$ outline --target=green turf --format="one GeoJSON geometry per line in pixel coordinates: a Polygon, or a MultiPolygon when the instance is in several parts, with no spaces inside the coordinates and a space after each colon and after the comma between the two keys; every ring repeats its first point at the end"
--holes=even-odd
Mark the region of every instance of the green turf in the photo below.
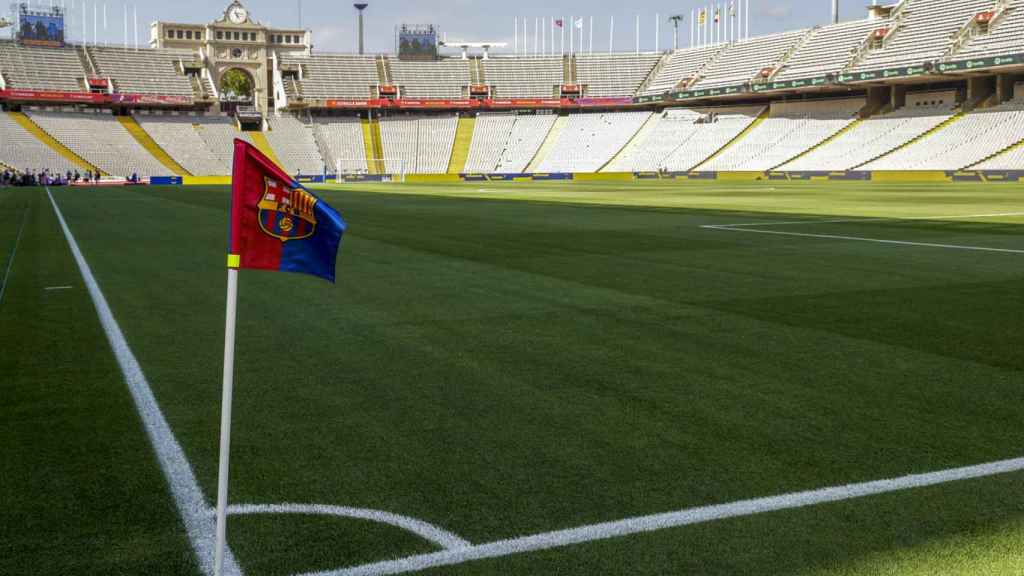
{"type": "MultiPolygon", "coordinates": [[[[1022,255],[738,233],[700,226],[843,216],[934,217],[935,221],[825,223],[800,226],[801,232],[923,242],[1024,249],[1024,216],[953,220],[945,216],[1023,211],[1024,186],[754,183],[487,185],[457,186],[340,186],[322,193],[349,221],[336,286],[299,276],[244,271],[241,281],[231,502],[240,503],[321,503],[382,509],[430,521],[475,543],[701,505],[1019,457],[1024,405],[1022,255]]],[[[767,574],[1012,573],[1024,536],[1024,474],[656,533],[438,570],[428,574],[767,574]]],[[[207,495],[215,493],[224,296],[225,189],[154,188],[143,190],[60,190],[54,192],[207,495]]],[[[400,531],[358,521],[262,517],[232,520],[230,539],[244,569],[260,575],[332,568],[429,551],[431,546],[400,531]]],[[[83,317],[58,331],[38,329],[73,354],[57,368],[104,367],[77,378],[98,390],[89,400],[120,403],[123,413],[100,431],[138,449],[132,460],[158,488],[128,500],[164,511],[145,519],[154,526],[174,522],[173,509],[83,290],[72,292],[83,317]]],[[[32,206],[43,213],[31,236],[65,247],[38,193],[32,206]]],[[[18,312],[5,337],[36,314],[31,300],[0,304],[0,318],[18,312]]],[[[97,483],[94,456],[84,450],[72,459],[78,484],[97,483]]],[[[179,554],[165,573],[188,573],[192,564],[180,529],[167,552],[179,554]]],[[[34,438],[31,426],[14,422],[10,433],[59,451],[61,442],[34,438]]],[[[14,389],[32,389],[35,373],[15,367],[14,389]]],[[[14,537],[15,563],[32,557],[36,549],[14,537]]],[[[24,458],[13,465],[21,478],[40,473],[24,458]]],[[[105,513],[93,501],[79,513],[94,521],[105,513]]],[[[78,279],[65,250],[61,272],[78,279]]],[[[11,221],[9,196],[0,223],[11,221]]]]}

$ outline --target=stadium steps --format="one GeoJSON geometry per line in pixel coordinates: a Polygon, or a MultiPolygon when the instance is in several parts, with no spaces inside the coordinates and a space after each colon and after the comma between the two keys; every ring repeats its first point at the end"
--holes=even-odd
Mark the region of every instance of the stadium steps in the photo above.
{"type": "Polygon", "coordinates": [[[389,62],[385,56],[381,55],[376,59],[376,63],[379,83],[383,85],[388,85],[392,84],[389,62]]]}
{"type": "Polygon", "coordinates": [[[526,173],[535,173],[538,167],[549,153],[556,145],[560,134],[564,127],[568,122],[568,116],[560,115],[552,125],[544,141],[533,158],[527,166],[526,173]]]}
{"type": "Polygon", "coordinates": [[[100,173],[105,176],[110,176],[89,163],[50,135],[24,113],[18,112],[8,112],[11,118],[26,130],[57,153],[82,170],[87,170],[100,173]]]}
{"type": "Polygon", "coordinates": [[[617,153],[607,162],[599,168],[597,172],[605,172],[608,167],[612,165],[622,156],[636,148],[646,143],[648,134],[652,133],[658,126],[663,116],[662,113],[652,113],[651,115],[640,128],[618,153],[617,153]]]}
{"type": "Polygon", "coordinates": [[[960,120],[965,116],[965,112],[959,111],[943,122],[932,129],[898,146],[893,148],[886,152],[878,155],[852,168],[852,170],[856,170],[875,161],[908,147],[944,129],[950,125],[960,120]]]}
{"type": "Polygon", "coordinates": [[[132,116],[116,116],[118,121],[134,139],[165,167],[172,171],[173,175],[180,176],[193,176],[179,164],[156,142],[152,138],[138,123],[132,116]]]}
{"type": "Polygon", "coordinates": [[[770,116],[771,106],[766,106],[762,112],[740,133],[711,155],[690,169],[690,171],[693,171],[717,158],[734,145],[742,140],[762,123],[770,116]]]}
{"type": "Polygon", "coordinates": [[[362,123],[364,147],[367,160],[367,167],[369,174],[384,174],[382,163],[383,156],[382,141],[379,120],[370,120],[363,118],[362,123]]]}
{"type": "Polygon", "coordinates": [[[1015,150],[1019,148],[1024,148],[1024,138],[1022,140],[999,151],[987,157],[980,161],[970,165],[966,169],[975,167],[1009,152],[1015,150]]]}
{"type": "Polygon", "coordinates": [[[668,63],[673,53],[672,51],[668,51],[663,54],[656,65],[652,69],[642,83],[634,95],[640,95],[645,92],[652,81],[656,78],[658,74],[668,63]]]}
{"type": "Polygon", "coordinates": [[[282,166],[280,161],[263,132],[256,131],[248,132],[248,133],[254,145],[265,155],[278,166],[282,166]]]}
{"type": "Polygon", "coordinates": [[[844,127],[825,139],[791,158],[769,169],[769,171],[774,171],[809,154],[833,141],[856,127],[864,121],[869,116],[865,115],[856,119],[848,124],[844,127]]]}
{"type": "Polygon", "coordinates": [[[447,172],[449,174],[459,174],[464,172],[465,166],[468,159],[473,134],[475,126],[475,117],[462,116],[459,117],[451,156],[447,172]]]}

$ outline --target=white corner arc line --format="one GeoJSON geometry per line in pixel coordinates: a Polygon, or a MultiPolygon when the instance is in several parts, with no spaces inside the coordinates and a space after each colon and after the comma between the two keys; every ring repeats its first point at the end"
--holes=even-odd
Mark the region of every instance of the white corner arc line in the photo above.
{"type": "MultiPolygon", "coordinates": [[[[1024,254],[1024,249],[1014,249],[961,245],[880,239],[841,235],[803,233],[756,229],[752,228],[739,228],[728,226],[722,226],[710,225],[702,228],[713,230],[797,237],[866,242],[891,245],[928,247],[935,248],[958,250],[1016,254],[1024,254]]],[[[764,224],[768,226],[772,224],[764,224]]]]}
{"type": "Polygon", "coordinates": [[[11,270],[14,262],[23,232],[29,208],[26,208],[23,213],[21,222],[19,228],[11,254],[9,258],[0,288],[0,304],[2,304],[11,270]]]}
{"type": "Polygon", "coordinates": [[[332,516],[366,520],[391,525],[415,534],[447,550],[461,549],[470,547],[471,543],[456,535],[424,521],[379,510],[315,504],[286,504],[246,504],[229,506],[227,511],[228,515],[294,514],[299,515],[317,515],[332,516]]]}
{"type": "MultiPolygon", "coordinates": [[[[77,243],[48,187],[47,194],[95,307],[100,321],[132,396],[137,410],[171,491],[180,515],[203,573],[210,576],[214,573],[215,520],[184,452],[163,415],[141,368],[121,330],[77,243]]],[[[241,576],[242,572],[231,551],[227,548],[224,563],[224,576],[241,576]]]]}
{"type": "Polygon", "coordinates": [[[726,519],[800,508],[931,486],[1016,472],[1024,471],[1024,457],[966,467],[868,482],[700,507],[591,525],[477,545],[462,549],[445,551],[368,564],[337,570],[308,573],[301,576],[381,576],[407,573],[431,568],[456,565],[468,562],[544,550],[726,519]]]}

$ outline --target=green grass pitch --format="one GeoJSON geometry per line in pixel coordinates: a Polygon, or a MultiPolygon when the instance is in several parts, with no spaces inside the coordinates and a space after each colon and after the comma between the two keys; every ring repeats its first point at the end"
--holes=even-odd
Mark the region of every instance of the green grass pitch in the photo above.
{"type": "MultiPolygon", "coordinates": [[[[318,190],[350,224],[340,255],[338,285],[296,275],[241,272],[230,502],[238,504],[323,504],[383,510],[429,522],[476,544],[620,519],[1024,457],[1024,186],[1010,184],[750,183],[576,183],[549,184],[379,185],[328,186],[318,190]]],[[[174,502],[44,189],[2,189],[0,195],[0,413],[0,574],[201,575],[174,502]]],[[[830,504],[743,517],[423,570],[421,576],[547,575],[1012,575],[1024,573],[1024,473],[1019,472],[830,504]]],[[[215,497],[225,294],[226,188],[53,189],[56,198],[211,505],[215,497]]],[[[247,575],[288,576],[434,552],[439,548],[407,531],[364,520],[295,515],[232,516],[228,541],[247,575]]]]}

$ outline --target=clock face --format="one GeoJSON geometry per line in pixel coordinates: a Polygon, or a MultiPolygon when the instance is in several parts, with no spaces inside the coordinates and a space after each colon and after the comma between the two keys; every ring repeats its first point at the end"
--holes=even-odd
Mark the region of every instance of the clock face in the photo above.
{"type": "Polygon", "coordinates": [[[228,16],[231,21],[238,24],[246,22],[247,17],[247,13],[245,9],[241,6],[237,6],[232,8],[229,12],[228,16]]]}

